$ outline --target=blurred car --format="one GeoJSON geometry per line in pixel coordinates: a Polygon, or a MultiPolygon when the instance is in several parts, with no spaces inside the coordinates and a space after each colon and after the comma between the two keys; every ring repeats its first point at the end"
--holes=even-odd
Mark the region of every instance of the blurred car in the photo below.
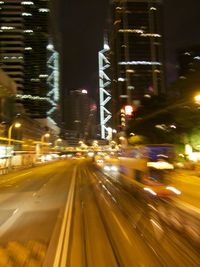
{"type": "Polygon", "coordinates": [[[103,166],[103,170],[106,172],[118,172],[119,168],[118,170],[118,166],[111,164],[106,164],[103,166]]]}

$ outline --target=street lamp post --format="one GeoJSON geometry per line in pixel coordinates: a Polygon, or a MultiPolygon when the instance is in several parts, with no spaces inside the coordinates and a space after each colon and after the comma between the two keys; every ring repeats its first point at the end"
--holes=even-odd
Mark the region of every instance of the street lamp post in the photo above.
{"type": "Polygon", "coordinates": [[[41,142],[44,143],[45,139],[45,138],[49,138],[51,136],[49,135],[51,134],[47,133],[41,136],[41,142]]]}
{"type": "Polygon", "coordinates": [[[11,145],[11,141],[12,131],[13,127],[18,128],[22,127],[21,126],[21,123],[14,123],[9,127],[8,134],[8,145],[11,145]]]}
{"type": "Polygon", "coordinates": [[[59,138],[55,140],[54,146],[55,148],[59,145],[58,144],[62,142],[62,140],[63,139],[59,138]]]}
{"type": "Polygon", "coordinates": [[[43,154],[43,144],[45,143],[45,139],[49,138],[50,136],[50,134],[48,133],[46,133],[42,135],[41,138],[41,143],[38,147],[38,150],[36,147],[37,154],[40,154],[38,155],[43,154]]]}

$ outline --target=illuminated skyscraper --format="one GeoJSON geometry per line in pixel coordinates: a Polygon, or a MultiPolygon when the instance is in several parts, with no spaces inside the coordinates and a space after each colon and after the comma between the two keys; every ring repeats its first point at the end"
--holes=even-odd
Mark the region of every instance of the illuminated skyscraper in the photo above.
{"type": "Polygon", "coordinates": [[[21,4],[21,0],[7,0],[5,1],[0,1],[0,67],[15,81],[20,92],[23,90],[24,72],[24,42],[23,23],[23,19],[22,15],[23,11],[23,7],[21,4]]]}
{"type": "Polygon", "coordinates": [[[29,1],[17,0],[7,0],[5,1],[0,1],[0,29],[1,33],[0,38],[0,55],[3,62],[2,69],[10,76],[14,79],[18,86],[17,101],[23,105],[25,114],[32,118],[46,119],[48,116],[52,117],[57,108],[59,99],[58,76],[59,69],[58,54],[53,47],[50,29],[50,0],[33,0],[29,1]]]}
{"type": "Polygon", "coordinates": [[[120,123],[119,118],[120,111],[123,106],[127,104],[137,107],[143,97],[151,97],[151,95],[156,95],[164,93],[163,54],[162,39],[163,41],[162,30],[162,0],[113,0],[111,3],[111,19],[112,23],[109,38],[112,72],[111,76],[112,86],[112,98],[113,108],[112,112],[115,126],[120,123]]]}

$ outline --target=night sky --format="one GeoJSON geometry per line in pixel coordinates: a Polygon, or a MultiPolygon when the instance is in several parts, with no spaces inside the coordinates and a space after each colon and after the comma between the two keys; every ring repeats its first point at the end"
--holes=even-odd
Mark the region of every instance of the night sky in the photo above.
{"type": "MultiPolygon", "coordinates": [[[[106,23],[106,16],[108,12],[108,0],[60,0],[59,4],[57,0],[56,0],[58,4],[57,21],[60,34],[60,45],[62,53],[62,86],[65,92],[66,91],[82,88],[88,89],[94,97],[97,92],[98,82],[98,51],[102,49],[103,33],[106,23]]],[[[164,25],[165,47],[165,51],[167,67],[168,83],[174,80],[176,76],[176,62],[175,53],[177,48],[185,47],[189,45],[200,44],[200,22],[199,18],[200,4],[200,0],[164,0],[164,25]]]]}

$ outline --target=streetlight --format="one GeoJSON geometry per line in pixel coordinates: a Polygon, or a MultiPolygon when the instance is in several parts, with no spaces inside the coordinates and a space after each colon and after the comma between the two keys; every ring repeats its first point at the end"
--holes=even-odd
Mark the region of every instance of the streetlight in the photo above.
{"type": "Polygon", "coordinates": [[[194,96],[194,99],[195,103],[200,104],[200,94],[198,94],[194,96]]]}
{"type": "Polygon", "coordinates": [[[22,127],[21,126],[21,123],[14,123],[9,127],[8,134],[8,145],[11,145],[11,136],[13,127],[18,128],[22,127]]]}
{"type": "MultiPolygon", "coordinates": [[[[43,145],[45,141],[45,139],[50,137],[50,134],[48,133],[46,133],[42,135],[41,138],[41,144],[36,146],[36,152],[38,155],[43,154],[43,145]]],[[[46,146],[46,143],[45,144],[46,146]]],[[[46,149],[45,150],[46,152],[46,149]]]]}
{"type": "Polygon", "coordinates": [[[41,142],[45,143],[44,142],[45,138],[49,138],[51,136],[49,135],[51,134],[47,133],[41,136],[41,142]]]}
{"type": "Polygon", "coordinates": [[[57,140],[56,138],[54,145],[55,147],[58,146],[58,143],[63,141],[61,140],[63,139],[59,138],[57,140]]]}

